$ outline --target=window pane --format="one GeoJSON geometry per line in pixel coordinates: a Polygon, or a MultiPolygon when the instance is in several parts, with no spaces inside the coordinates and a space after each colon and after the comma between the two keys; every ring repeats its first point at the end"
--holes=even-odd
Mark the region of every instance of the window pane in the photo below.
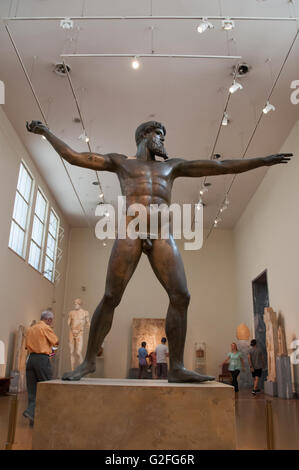
{"type": "Polygon", "coordinates": [[[21,164],[17,188],[27,202],[29,202],[31,192],[32,184],[32,179],[30,175],[23,164],[21,164]]]}
{"type": "Polygon", "coordinates": [[[56,252],[58,237],[59,219],[55,214],[53,210],[51,210],[50,214],[48,231],[46,251],[45,260],[44,276],[48,278],[50,281],[54,282],[55,278],[55,272],[56,252]]]}
{"type": "Polygon", "coordinates": [[[49,227],[49,231],[54,238],[56,239],[57,234],[58,220],[57,218],[51,210],[50,216],[49,227]]]}
{"type": "Polygon", "coordinates": [[[44,226],[36,216],[34,216],[33,226],[32,231],[32,238],[41,248],[43,235],[43,230],[44,226]]]}
{"type": "Polygon", "coordinates": [[[13,221],[12,222],[10,236],[9,243],[9,247],[15,251],[15,252],[21,256],[23,256],[24,240],[25,236],[25,232],[13,221]]]}
{"type": "Polygon", "coordinates": [[[49,232],[48,236],[47,245],[46,255],[47,253],[48,257],[54,260],[55,248],[56,242],[55,240],[49,232]]]}
{"type": "Polygon", "coordinates": [[[28,209],[28,205],[20,195],[17,191],[16,195],[14,208],[13,217],[18,224],[25,230],[26,228],[28,209]]]}
{"type": "Polygon", "coordinates": [[[46,256],[45,259],[45,263],[44,276],[51,281],[53,281],[54,277],[53,269],[54,265],[52,261],[46,256]]]}
{"type": "Polygon", "coordinates": [[[42,195],[40,191],[38,191],[37,194],[36,203],[35,212],[41,221],[45,221],[47,203],[45,199],[42,195]]]}
{"type": "Polygon", "coordinates": [[[40,265],[40,261],[41,249],[32,241],[31,240],[30,248],[29,257],[28,261],[30,265],[32,265],[35,269],[39,270],[40,265]]]}

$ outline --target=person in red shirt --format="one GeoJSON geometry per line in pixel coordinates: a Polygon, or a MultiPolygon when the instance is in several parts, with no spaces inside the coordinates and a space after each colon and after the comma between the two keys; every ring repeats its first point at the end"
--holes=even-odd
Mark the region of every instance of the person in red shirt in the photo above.
{"type": "Polygon", "coordinates": [[[58,345],[58,339],[51,326],[53,322],[54,316],[52,312],[47,310],[42,312],[40,321],[28,329],[26,340],[26,348],[29,352],[29,356],[26,365],[26,377],[28,396],[28,408],[23,412],[23,416],[29,419],[31,426],[34,422],[34,418],[36,399],[37,382],[52,380],[52,371],[49,358],[52,353],[52,348],[58,345]]]}

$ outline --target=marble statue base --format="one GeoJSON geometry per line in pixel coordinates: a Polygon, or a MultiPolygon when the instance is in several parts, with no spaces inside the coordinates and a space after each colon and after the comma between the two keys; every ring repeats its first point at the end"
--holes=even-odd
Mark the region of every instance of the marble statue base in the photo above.
{"type": "Polygon", "coordinates": [[[33,449],[106,450],[167,450],[236,449],[235,415],[235,396],[233,387],[213,381],[200,384],[170,384],[165,380],[103,379],[84,379],[78,382],[70,382],[58,380],[38,383],[35,422],[33,430],[33,449]]]}
{"type": "Polygon", "coordinates": [[[277,395],[277,382],[267,381],[265,381],[264,384],[264,393],[271,396],[276,397],[277,395]]]}
{"type": "Polygon", "coordinates": [[[293,391],[291,373],[291,367],[290,360],[289,356],[278,356],[276,359],[277,386],[278,397],[285,399],[293,399],[293,391]]]}

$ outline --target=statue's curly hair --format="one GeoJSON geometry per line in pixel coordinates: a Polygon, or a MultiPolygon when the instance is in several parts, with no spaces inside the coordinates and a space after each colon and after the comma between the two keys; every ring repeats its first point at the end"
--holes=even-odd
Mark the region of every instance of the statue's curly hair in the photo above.
{"type": "Polygon", "coordinates": [[[135,132],[135,137],[136,145],[138,146],[140,142],[141,142],[145,135],[153,130],[158,128],[163,130],[165,136],[166,134],[166,130],[164,126],[160,122],[154,121],[148,121],[138,126],[135,132]]]}

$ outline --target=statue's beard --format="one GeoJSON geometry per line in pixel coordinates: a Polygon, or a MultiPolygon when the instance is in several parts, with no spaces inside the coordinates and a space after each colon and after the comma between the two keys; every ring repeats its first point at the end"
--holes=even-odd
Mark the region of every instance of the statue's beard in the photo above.
{"type": "Polygon", "coordinates": [[[166,150],[163,144],[158,144],[155,142],[151,140],[152,141],[148,142],[148,146],[149,150],[153,152],[156,156],[160,156],[161,157],[165,160],[168,159],[168,155],[166,150]]]}

